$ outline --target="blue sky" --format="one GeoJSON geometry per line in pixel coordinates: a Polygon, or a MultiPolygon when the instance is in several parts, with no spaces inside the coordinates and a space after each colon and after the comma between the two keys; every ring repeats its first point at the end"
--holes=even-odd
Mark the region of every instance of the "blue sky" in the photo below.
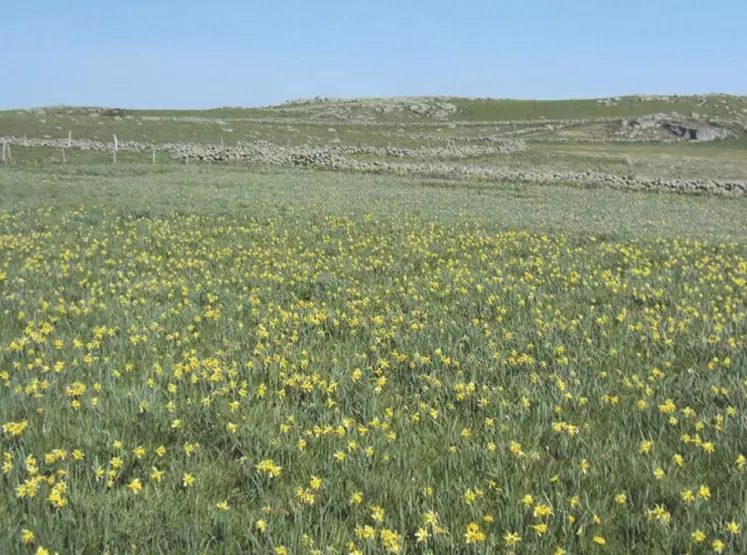
{"type": "Polygon", "coordinates": [[[598,97],[634,93],[678,94],[720,92],[747,94],[747,0],[516,0],[409,1],[374,0],[244,1],[104,0],[29,0],[4,3],[0,17],[0,108],[56,104],[117,106],[138,108],[167,107],[255,106],[317,95],[338,97],[442,94],[485,97],[540,98],[598,97]]]}

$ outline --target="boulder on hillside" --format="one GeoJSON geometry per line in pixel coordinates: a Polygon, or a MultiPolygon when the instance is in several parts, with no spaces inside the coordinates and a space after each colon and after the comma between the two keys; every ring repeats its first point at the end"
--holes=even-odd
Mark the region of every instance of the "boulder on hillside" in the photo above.
{"type": "Polygon", "coordinates": [[[653,114],[621,122],[621,134],[639,139],[658,140],[712,141],[727,139],[734,135],[730,131],[715,124],[702,114],[692,113],[689,118],[674,112],[670,114],[663,113],[653,114]]]}
{"type": "Polygon", "coordinates": [[[708,142],[706,141],[722,140],[728,138],[730,134],[727,130],[720,128],[708,126],[702,127],[696,127],[688,126],[677,123],[666,122],[661,126],[675,135],[686,140],[699,141],[708,142]]]}

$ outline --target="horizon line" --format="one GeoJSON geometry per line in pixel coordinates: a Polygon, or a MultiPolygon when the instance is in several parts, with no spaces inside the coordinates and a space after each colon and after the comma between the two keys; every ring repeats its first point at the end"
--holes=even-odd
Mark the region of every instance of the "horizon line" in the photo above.
{"type": "Polygon", "coordinates": [[[647,93],[639,92],[616,95],[580,97],[565,97],[549,98],[527,97],[471,96],[450,95],[442,94],[375,96],[331,96],[319,95],[312,97],[303,97],[291,98],[275,103],[256,105],[215,105],[174,108],[170,107],[144,107],[132,108],[121,105],[91,104],[74,104],[62,103],[20,107],[0,108],[0,111],[23,110],[28,111],[58,108],[83,109],[117,109],[139,111],[159,110],[182,111],[199,111],[241,109],[247,110],[282,107],[284,105],[306,102],[347,102],[380,100],[401,101],[430,99],[447,100],[500,101],[535,102],[585,101],[619,99],[642,97],[654,99],[675,98],[710,97],[732,97],[742,99],[747,98],[747,94],[728,93],[724,92],[692,93],[647,93]]]}

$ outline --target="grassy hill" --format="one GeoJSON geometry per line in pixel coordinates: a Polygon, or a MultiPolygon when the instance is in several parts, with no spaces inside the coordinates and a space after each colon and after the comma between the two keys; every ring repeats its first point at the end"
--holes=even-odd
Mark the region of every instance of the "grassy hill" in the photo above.
{"type": "MultiPolygon", "coordinates": [[[[530,100],[439,97],[332,99],[297,100],[260,108],[223,107],[201,110],[130,110],[125,107],[105,108],[62,106],[0,111],[0,137],[45,139],[55,143],[41,148],[23,148],[23,141],[13,149],[16,164],[62,164],[61,150],[69,137],[110,145],[115,134],[119,141],[151,145],[195,143],[230,147],[262,141],[283,149],[322,149],[359,148],[364,151],[349,155],[360,161],[398,163],[402,148],[413,150],[418,162],[424,158],[451,165],[548,171],[560,170],[595,171],[673,178],[704,178],[747,179],[747,98],[727,95],[667,96],[634,95],[616,98],[562,100],[530,100]],[[729,130],[729,139],[703,143],[681,141],[664,131],[655,136],[637,135],[622,124],[623,120],[673,113],[682,115],[688,125],[715,125],[729,130]],[[501,141],[521,141],[529,150],[508,155],[495,146],[501,141]]],[[[108,152],[79,145],[66,154],[64,161],[76,164],[108,164],[112,158],[108,152]]],[[[149,145],[145,153],[121,152],[120,163],[150,163],[149,145]]],[[[174,161],[169,157],[162,157],[160,163],[174,161]]]]}

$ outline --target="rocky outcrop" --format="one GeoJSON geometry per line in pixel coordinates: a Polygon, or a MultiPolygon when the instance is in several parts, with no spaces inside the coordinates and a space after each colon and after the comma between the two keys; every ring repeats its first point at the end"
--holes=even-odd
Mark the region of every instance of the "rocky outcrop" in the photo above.
{"type": "Polygon", "coordinates": [[[622,120],[622,128],[619,134],[626,137],[650,140],[665,140],[669,138],[691,141],[711,141],[727,139],[736,136],[733,132],[722,126],[716,118],[710,118],[694,113],[687,117],[676,112],[668,113],[659,113],[628,120],[622,120]]]}
{"type": "Polygon", "coordinates": [[[314,120],[323,119],[334,119],[360,122],[370,120],[374,114],[407,113],[427,119],[442,120],[450,117],[458,112],[458,107],[447,98],[433,97],[370,98],[336,99],[317,97],[318,98],[291,101],[269,108],[286,114],[293,113],[302,113],[307,117],[314,120]]]}
{"type": "Polygon", "coordinates": [[[687,126],[677,123],[663,123],[662,127],[677,136],[684,139],[705,142],[726,139],[730,137],[730,133],[724,129],[713,127],[695,127],[687,126]]]}

